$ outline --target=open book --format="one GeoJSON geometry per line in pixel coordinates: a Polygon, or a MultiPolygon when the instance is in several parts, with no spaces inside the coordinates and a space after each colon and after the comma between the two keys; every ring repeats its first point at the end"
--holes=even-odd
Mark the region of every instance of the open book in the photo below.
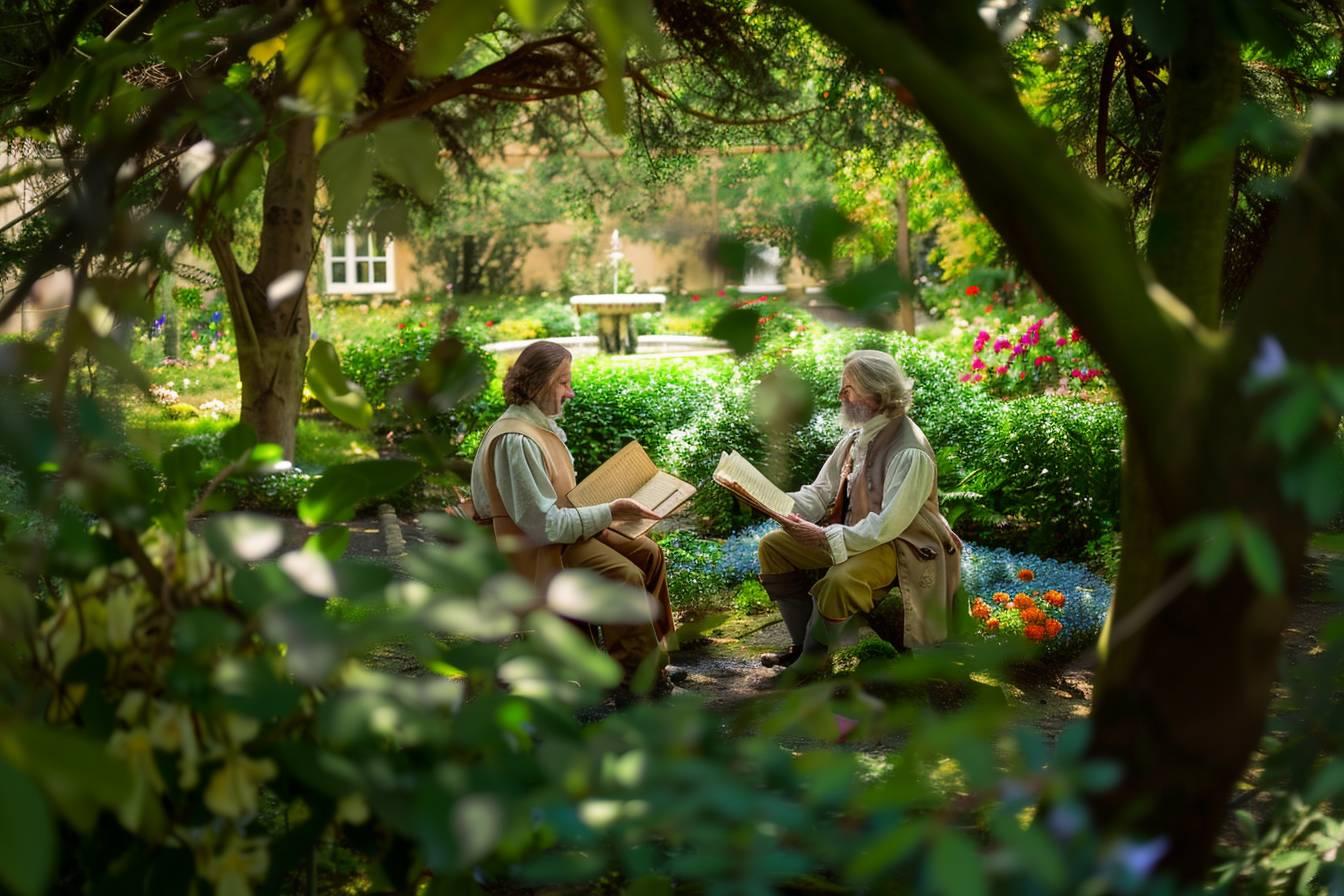
{"type": "Polygon", "coordinates": [[[720,462],[713,474],[714,481],[733,492],[749,504],[778,521],[795,512],[795,501],[776,486],[749,461],[734,451],[721,454],[720,462]]]}
{"type": "MultiPolygon", "coordinates": [[[[631,441],[575,486],[566,496],[572,506],[579,507],[603,504],[622,498],[631,498],[643,504],[663,517],[675,510],[696,492],[696,488],[689,483],[658,469],[638,442],[631,441]]],[[[633,538],[647,532],[657,521],[640,519],[614,522],[610,529],[633,538]]]]}

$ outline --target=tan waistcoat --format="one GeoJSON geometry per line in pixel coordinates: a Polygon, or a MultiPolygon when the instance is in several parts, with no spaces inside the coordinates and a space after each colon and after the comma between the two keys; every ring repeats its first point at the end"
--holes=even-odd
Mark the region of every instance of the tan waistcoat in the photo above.
{"type": "MultiPolygon", "coordinates": [[[[946,640],[954,595],[960,580],[960,543],[940,513],[936,480],[912,523],[895,540],[897,559],[897,579],[904,606],[905,643],[913,647],[937,643],[946,640]]],[[[889,422],[868,444],[864,466],[850,493],[846,525],[854,526],[870,513],[882,511],[887,465],[896,452],[912,448],[920,450],[936,463],[936,456],[928,440],[913,421],[903,415],[889,422]]],[[[857,439],[857,432],[850,440],[851,451],[857,439]]]]}
{"type": "Polygon", "coordinates": [[[535,544],[504,511],[504,503],[497,486],[494,471],[493,443],[498,437],[508,433],[520,434],[534,441],[541,448],[545,471],[558,497],[557,504],[562,507],[570,506],[565,497],[576,484],[576,475],[570,454],[560,438],[548,430],[519,419],[500,419],[491,426],[482,438],[478,452],[483,468],[484,478],[493,515],[490,519],[498,546],[518,574],[543,587],[562,567],[561,556],[563,546],[558,544],[535,544]]]}

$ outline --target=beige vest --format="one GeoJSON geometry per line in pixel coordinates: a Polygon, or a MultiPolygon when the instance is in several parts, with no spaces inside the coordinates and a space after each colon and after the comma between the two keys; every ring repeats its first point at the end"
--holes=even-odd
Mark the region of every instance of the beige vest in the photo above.
{"type": "Polygon", "coordinates": [[[558,497],[557,504],[563,507],[570,506],[565,496],[576,484],[576,475],[569,452],[558,436],[548,430],[519,419],[500,419],[491,426],[482,438],[478,452],[483,468],[484,478],[493,515],[490,520],[499,548],[519,575],[532,580],[539,586],[543,586],[562,568],[561,555],[563,546],[556,544],[536,544],[506,515],[494,474],[493,442],[500,436],[509,433],[520,434],[534,441],[541,449],[546,473],[558,497]]]}
{"type": "MultiPolygon", "coordinates": [[[[939,643],[947,638],[954,596],[960,580],[960,543],[940,513],[936,480],[912,523],[894,540],[897,556],[897,579],[904,606],[905,643],[911,647],[939,643]]],[[[872,512],[882,512],[886,470],[891,457],[897,452],[911,448],[920,450],[936,463],[936,456],[928,440],[912,420],[903,415],[889,422],[868,444],[864,466],[851,489],[846,524],[852,527],[872,512]]],[[[856,432],[848,443],[851,451],[858,436],[856,432]]]]}

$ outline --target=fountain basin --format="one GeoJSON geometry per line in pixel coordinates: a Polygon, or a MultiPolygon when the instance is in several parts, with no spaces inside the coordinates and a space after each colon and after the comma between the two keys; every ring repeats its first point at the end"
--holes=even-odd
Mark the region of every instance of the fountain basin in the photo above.
{"type": "MultiPolygon", "coordinates": [[[[725,341],[702,336],[650,334],[640,338],[638,355],[624,356],[632,361],[656,360],[701,357],[713,355],[731,354],[731,349],[725,341]]],[[[569,349],[575,357],[586,357],[598,354],[600,349],[597,336],[575,336],[571,337],[549,337],[548,341],[560,344],[569,349]]],[[[507,357],[517,354],[537,340],[512,340],[484,344],[483,348],[498,356],[507,357]]]]}
{"type": "Polygon", "coordinates": [[[637,340],[632,315],[661,309],[666,299],[662,293],[637,293],[625,294],[613,293],[608,294],[577,295],[570,298],[570,303],[578,312],[595,311],[598,315],[598,343],[602,351],[617,354],[634,354],[637,349],[637,340]]]}

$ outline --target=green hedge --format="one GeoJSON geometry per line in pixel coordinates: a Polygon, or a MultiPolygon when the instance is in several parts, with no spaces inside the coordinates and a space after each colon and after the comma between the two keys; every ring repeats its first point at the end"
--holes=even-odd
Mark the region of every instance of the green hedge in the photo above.
{"type": "MultiPolygon", "coordinates": [[[[489,382],[494,373],[495,363],[493,355],[481,347],[483,341],[473,330],[459,327],[445,331],[430,327],[408,327],[392,337],[380,337],[357,341],[345,348],[341,359],[342,369],[347,377],[360,385],[375,410],[375,425],[384,428],[395,427],[409,422],[395,394],[398,387],[410,381],[428,359],[435,344],[444,338],[458,338],[466,345],[485,382],[489,382]]],[[[493,407],[484,399],[483,390],[447,413],[438,415],[430,424],[439,432],[469,432],[478,429],[483,418],[488,424],[493,407]]]]}
{"type": "MultiPolygon", "coordinates": [[[[942,456],[956,461],[940,484],[946,492],[968,475],[981,485],[983,508],[1018,522],[1013,530],[976,532],[981,542],[1011,541],[1014,547],[1060,557],[1079,554],[1089,542],[1114,528],[1118,518],[1120,445],[1124,419],[1120,406],[1055,397],[1031,397],[1004,402],[959,382],[957,362],[928,344],[903,334],[864,330],[824,330],[791,327],[773,333],[756,353],[742,360],[638,363],[601,357],[576,361],[574,379],[577,396],[568,406],[563,423],[581,477],[629,440],[638,439],[661,466],[699,487],[691,506],[707,533],[724,535],[751,521],[755,515],[710,479],[722,451],[736,450],[769,473],[782,488],[795,489],[813,478],[841,435],[837,421],[839,376],[845,354],[861,347],[890,351],[916,383],[912,416],[942,456]],[[790,428],[787,442],[774,453],[757,414],[756,389],[763,376],[782,363],[788,366],[812,395],[813,409],[806,423],[790,428]]],[[[482,429],[503,407],[496,382],[483,398],[479,429],[468,440],[470,453],[482,429]]]]}

